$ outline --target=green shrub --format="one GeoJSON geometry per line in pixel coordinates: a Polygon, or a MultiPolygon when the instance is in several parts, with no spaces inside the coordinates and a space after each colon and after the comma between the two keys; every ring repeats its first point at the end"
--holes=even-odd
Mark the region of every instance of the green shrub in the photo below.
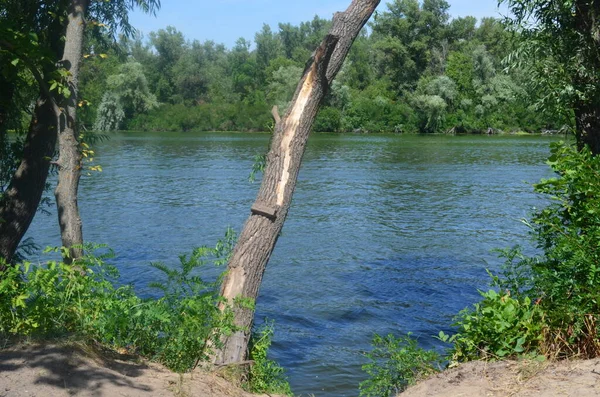
{"type": "Polygon", "coordinates": [[[44,265],[34,266],[29,263],[8,267],[0,276],[0,336],[7,338],[14,336],[52,337],[66,335],[72,335],[141,354],[162,363],[174,371],[183,372],[193,368],[199,361],[209,359],[209,346],[219,346],[221,333],[235,331],[229,309],[222,312],[216,307],[219,301],[218,288],[221,279],[206,283],[197,272],[211,263],[218,265],[226,262],[235,239],[234,233],[228,229],[225,239],[212,248],[202,247],[195,250],[190,257],[180,256],[180,269],[172,269],[161,264],[152,264],[166,275],[166,281],[151,284],[163,292],[160,298],[140,299],[129,286],[117,287],[118,275],[116,268],[105,263],[106,255],[96,256],[88,254],[73,266],[52,260],[44,265]]]}
{"type": "Polygon", "coordinates": [[[164,104],[143,114],[138,114],[126,123],[126,130],[139,130],[182,132],[191,131],[262,131],[271,118],[268,107],[262,103],[257,105],[241,103],[232,104],[224,103],[204,103],[194,106],[164,104]]]}
{"type": "Polygon", "coordinates": [[[430,351],[419,348],[416,340],[409,333],[405,336],[396,339],[392,334],[385,337],[375,335],[373,341],[374,350],[365,354],[370,361],[361,368],[369,375],[368,379],[360,383],[360,395],[368,397],[385,397],[394,396],[418,381],[440,370],[441,360],[439,355],[434,351],[430,351]]]}
{"type": "Polygon", "coordinates": [[[500,274],[493,276],[493,284],[505,293],[488,292],[482,294],[484,299],[473,308],[462,311],[457,318],[458,334],[451,337],[440,333],[440,339],[454,343],[452,350],[453,359],[459,361],[483,358],[499,358],[535,352],[551,357],[596,357],[600,355],[600,337],[598,324],[600,317],[600,253],[598,242],[600,238],[600,157],[592,155],[587,147],[579,151],[573,146],[559,142],[551,145],[549,164],[556,174],[554,178],[544,179],[534,186],[535,191],[548,199],[549,204],[534,213],[531,221],[526,223],[530,228],[533,239],[542,253],[535,256],[524,256],[519,247],[500,252],[506,261],[500,274]]]}
{"type": "Polygon", "coordinates": [[[44,265],[35,266],[28,262],[13,266],[7,266],[0,281],[0,333],[5,337],[11,335],[36,336],[54,336],[94,328],[89,324],[104,314],[107,305],[118,296],[124,302],[131,298],[129,287],[115,288],[109,280],[116,275],[116,269],[102,262],[108,255],[96,256],[86,255],[76,267],[52,260],[44,265]]]}
{"type": "Polygon", "coordinates": [[[317,132],[336,132],[340,130],[341,126],[341,111],[335,108],[331,107],[322,107],[317,115],[314,123],[313,130],[317,132]]]}
{"type": "Polygon", "coordinates": [[[250,343],[250,352],[249,357],[253,362],[250,368],[246,388],[253,393],[268,393],[282,394],[290,396],[293,395],[289,384],[285,376],[285,370],[274,361],[269,359],[267,355],[272,339],[274,331],[274,327],[272,323],[265,323],[257,332],[253,333],[250,343]]]}
{"type": "Polygon", "coordinates": [[[529,298],[525,297],[521,300],[511,297],[509,292],[501,293],[491,290],[487,292],[480,292],[484,300],[460,312],[454,325],[458,327],[458,333],[450,337],[440,331],[439,338],[443,341],[454,343],[450,353],[452,361],[467,361],[481,359],[498,359],[536,352],[543,337],[544,323],[544,316],[539,306],[533,305],[529,298]]]}
{"type": "Polygon", "coordinates": [[[505,252],[507,260],[502,276],[495,279],[496,284],[503,288],[513,288],[514,293],[534,300],[544,313],[549,329],[545,346],[548,355],[578,355],[593,357],[600,355],[600,342],[598,324],[600,317],[600,251],[598,243],[600,239],[600,157],[592,155],[588,148],[578,151],[572,146],[560,142],[552,144],[549,164],[557,175],[553,178],[545,179],[534,185],[535,191],[548,198],[550,202],[546,207],[535,212],[529,224],[532,236],[543,254],[532,257],[525,257],[517,250],[505,252]]]}

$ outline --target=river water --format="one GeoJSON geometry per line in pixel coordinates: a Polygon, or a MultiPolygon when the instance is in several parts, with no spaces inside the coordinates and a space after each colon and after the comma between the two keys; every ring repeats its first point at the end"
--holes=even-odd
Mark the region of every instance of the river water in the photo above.
{"type": "MultiPolygon", "coordinates": [[[[356,396],[358,383],[365,378],[359,367],[366,362],[363,352],[369,348],[373,333],[413,333],[424,347],[441,348],[433,337],[441,330],[448,332],[453,315],[478,298],[477,288],[486,288],[488,279],[485,269],[495,270],[502,262],[491,250],[522,243],[528,231],[519,220],[544,202],[532,192],[531,183],[551,174],[545,163],[551,137],[525,136],[321,135],[310,138],[289,216],[265,274],[257,307],[257,324],[268,318],[275,321],[276,327],[271,356],[286,368],[293,391],[298,395],[333,396],[356,396]]],[[[149,263],[155,261],[176,265],[178,254],[189,253],[196,245],[213,245],[229,225],[239,232],[260,185],[247,180],[255,155],[265,152],[269,137],[265,134],[204,133],[160,135],[134,134],[116,136],[95,146],[96,161],[105,171],[83,177],[79,199],[86,241],[108,244],[118,254],[115,260],[125,283],[132,283],[140,293],[148,293],[147,284],[159,277],[149,263]]],[[[53,207],[49,216],[38,213],[28,235],[42,246],[61,244],[53,207]]]]}

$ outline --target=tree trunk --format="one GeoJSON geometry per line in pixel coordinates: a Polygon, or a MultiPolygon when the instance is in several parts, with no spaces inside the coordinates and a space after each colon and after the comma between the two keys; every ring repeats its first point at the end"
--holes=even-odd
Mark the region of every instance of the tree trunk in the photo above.
{"type": "Polygon", "coordinates": [[[322,99],[340,68],[354,40],[379,3],[379,0],[354,0],[345,12],[335,14],[331,30],[314,54],[308,63],[290,106],[283,119],[279,120],[275,113],[276,125],[270,150],[267,156],[267,164],[258,195],[232,254],[220,293],[233,308],[234,323],[241,330],[223,338],[223,347],[215,352],[214,361],[217,365],[245,361],[247,354],[248,344],[254,316],[254,311],[252,303],[256,300],[266,265],[282,228],[291,202],[307,140],[322,99]]]}
{"type": "Polygon", "coordinates": [[[5,193],[0,211],[0,257],[10,262],[21,240],[28,228],[36,212],[44,190],[51,160],[54,154],[57,135],[57,130],[55,110],[55,105],[50,99],[39,99],[36,103],[33,116],[23,150],[23,158],[5,193]]]}
{"type": "Polygon", "coordinates": [[[582,104],[578,104],[575,108],[576,138],[578,149],[581,150],[586,144],[590,149],[594,155],[600,154],[600,108],[597,106],[582,104]]]}
{"type": "MultiPolygon", "coordinates": [[[[584,68],[574,76],[574,87],[582,92],[590,91],[588,87],[598,86],[598,73],[600,73],[600,55],[598,51],[600,44],[600,0],[576,0],[575,5],[575,28],[584,42],[581,50],[591,71],[584,68]]],[[[574,108],[577,146],[580,151],[586,144],[594,155],[600,154],[600,92],[597,87],[587,99],[576,101],[574,108]]]]}
{"type": "Polygon", "coordinates": [[[78,189],[82,164],[82,155],[79,148],[78,131],[76,120],[78,93],[78,86],[79,68],[82,57],[85,25],[85,14],[87,10],[88,0],[72,0],[70,6],[63,58],[60,63],[70,72],[69,87],[72,95],[64,101],[64,113],[57,115],[59,122],[58,142],[59,148],[59,156],[57,163],[59,168],[58,181],[55,191],[55,195],[58,212],[58,216],[61,233],[62,246],[70,248],[70,256],[64,260],[76,259],[82,255],[81,245],[83,241],[82,232],[82,225],[77,202],[78,189]]]}

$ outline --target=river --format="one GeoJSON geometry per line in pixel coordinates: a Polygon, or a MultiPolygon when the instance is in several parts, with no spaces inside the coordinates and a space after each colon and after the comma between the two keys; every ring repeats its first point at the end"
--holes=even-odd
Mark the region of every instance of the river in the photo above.
{"type": "MultiPolygon", "coordinates": [[[[528,136],[319,135],[310,137],[289,217],[266,272],[257,306],[257,324],[268,318],[275,321],[276,327],[271,356],[286,368],[294,393],[319,396],[356,396],[358,383],[365,378],[359,366],[365,363],[364,350],[368,350],[373,333],[413,333],[424,347],[441,347],[433,337],[441,330],[448,332],[453,314],[478,299],[477,289],[487,287],[486,268],[496,270],[502,261],[490,250],[522,243],[528,232],[520,220],[543,201],[532,192],[531,183],[551,174],[545,162],[552,137],[528,136]]],[[[149,265],[153,260],[176,265],[178,254],[189,253],[195,245],[213,245],[229,225],[239,232],[260,185],[247,180],[255,156],[267,150],[268,134],[203,133],[160,135],[138,134],[116,135],[95,147],[96,160],[104,170],[82,178],[79,199],[86,241],[105,243],[115,250],[123,282],[132,283],[140,293],[148,293],[147,284],[159,276],[149,265]]],[[[55,208],[50,208],[51,216],[38,213],[27,235],[43,246],[60,244],[55,208]]]]}

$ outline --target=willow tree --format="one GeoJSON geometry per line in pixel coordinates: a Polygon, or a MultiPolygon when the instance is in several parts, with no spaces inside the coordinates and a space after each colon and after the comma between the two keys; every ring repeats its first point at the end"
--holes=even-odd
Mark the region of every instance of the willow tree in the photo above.
{"type": "Polygon", "coordinates": [[[594,154],[600,154],[600,0],[500,0],[507,4],[513,16],[509,21],[523,39],[521,47],[517,53],[519,62],[530,69],[531,80],[542,94],[542,106],[560,113],[572,113],[575,118],[575,132],[579,148],[588,145],[594,154]]]}
{"type": "MultiPolygon", "coordinates": [[[[238,330],[222,339],[223,345],[216,352],[214,360],[217,365],[245,361],[254,315],[253,303],[256,299],[265,269],[289,210],[308,136],[322,100],[339,70],[354,40],[379,3],[379,0],[353,0],[347,10],[334,15],[331,29],[308,62],[290,105],[281,120],[275,108],[273,113],[276,123],[261,185],[255,202],[232,254],[221,290],[221,294],[233,309],[234,323],[238,330]]],[[[229,306],[224,303],[221,308],[229,306]]]]}

